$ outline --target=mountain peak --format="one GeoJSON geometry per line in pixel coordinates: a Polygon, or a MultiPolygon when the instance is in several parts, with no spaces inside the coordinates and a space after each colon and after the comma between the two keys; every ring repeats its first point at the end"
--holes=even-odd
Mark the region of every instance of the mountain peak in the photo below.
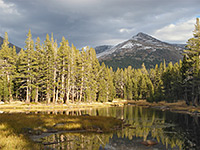
{"type": "Polygon", "coordinates": [[[147,43],[155,43],[153,44],[158,43],[162,42],[153,37],[145,33],[141,32],[138,33],[138,34],[132,37],[133,40],[138,41],[144,42],[147,43]]]}
{"type": "Polygon", "coordinates": [[[136,36],[142,37],[145,36],[150,36],[148,34],[141,32],[139,32],[136,36]]]}
{"type": "Polygon", "coordinates": [[[139,33],[131,38],[135,39],[140,38],[144,39],[148,38],[149,40],[149,38],[151,39],[154,38],[152,39],[156,39],[151,36],[145,33],[141,32],[139,32],[139,33]]]}
{"type": "Polygon", "coordinates": [[[134,67],[134,68],[138,68],[141,67],[142,63],[146,63],[145,64],[147,68],[151,68],[160,63],[164,61],[165,59],[166,63],[172,62],[174,63],[181,59],[182,59],[182,50],[179,46],[170,44],[165,42],[163,42],[155,38],[150,35],[140,32],[138,34],[127,40],[103,52],[98,54],[97,56],[100,62],[103,62],[108,65],[114,67],[112,68],[117,69],[117,67],[121,68],[125,68],[129,66],[130,65],[134,67]]]}

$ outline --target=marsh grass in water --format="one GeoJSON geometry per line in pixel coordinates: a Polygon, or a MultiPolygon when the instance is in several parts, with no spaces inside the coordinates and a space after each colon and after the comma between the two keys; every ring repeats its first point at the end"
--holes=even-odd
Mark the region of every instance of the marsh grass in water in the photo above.
{"type": "Polygon", "coordinates": [[[80,130],[98,132],[99,130],[102,132],[109,132],[115,129],[122,127],[122,120],[119,120],[111,117],[91,116],[73,116],[61,115],[35,114],[13,113],[15,114],[0,114],[0,149],[36,149],[41,149],[43,145],[35,144],[29,137],[30,134],[39,134],[53,130],[56,131],[69,131],[71,130],[79,132],[80,130]]]}

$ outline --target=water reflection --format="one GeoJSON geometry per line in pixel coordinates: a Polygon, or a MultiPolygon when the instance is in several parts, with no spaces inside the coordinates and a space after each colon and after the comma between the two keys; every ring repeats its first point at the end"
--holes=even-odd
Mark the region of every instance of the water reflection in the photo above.
{"type": "Polygon", "coordinates": [[[78,115],[83,115],[88,114],[94,116],[111,116],[120,119],[122,119],[126,122],[124,128],[113,133],[104,133],[100,134],[94,133],[66,133],[54,134],[50,136],[43,138],[41,142],[45,143],[48,148],[59,149],[118,149],[151,149],[155,148],[160,149],[200,149],[200,137],[200,128],[199,130],[200,119],[197,117],[192,117],[188,115],[184,114],[177,114],[168,112],[164,112],[153,109],[141,108],[143,107],[124,106],[126,107],[115,107],[95,109],[82,110],[74,111],[61,111],[47,112],[55,114],[78,115]],[[154,140],[158,142],[156,146],[149,147],[142,145],[141,142],[148,140],[154,140]]]}
{"type": "Polygon", "coordinates": [[[113,134],[111,133],[104,134],[100,134],[90,133],[91,134],[83,133],[63,133],[59,134],[54,134],[48,137],[43,138],[43,142],[49,147],[47,148],[58,149],[66,149],[75,150],[79,149],[90,150],[94,150],[99,149],[100,146],[104,147],[109,143],[109,139],[111,138],[113,134]]]}

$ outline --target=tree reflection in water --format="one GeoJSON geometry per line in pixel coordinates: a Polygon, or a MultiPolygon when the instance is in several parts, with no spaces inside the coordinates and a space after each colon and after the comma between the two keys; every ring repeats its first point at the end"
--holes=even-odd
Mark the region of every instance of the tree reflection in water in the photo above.
{"type": "Polygon", "coordinates": [[[46,144],[48,148],[59,149],[98,149],[106,147],[108,150],[110,146],[113,149],[119,149],[119,144],[126,145],[126,149],[130,148],[134,149],[134,145],[135,146],[140,149],[146,149],[144,145],[141,144],[142,141],[150,140],[154,140],[159,143],[153,147],[155,148],[168,149],[200,149],[200,144],[197,142],[200,141],[199,135],[200,133],[199,127],[200,119],[197,117],[192,117],[188,115],[184,114],[179,114],[168,112],[164,112],[153,109],[143,108],[141,107],[126,106],[122,107],[115,107],[96,109],[81,110],[77,111],[59,112],[60,113],[70,115],[79,115],[88,114],[94,116],[110,116],[121,119],[125,120],[125,125],[123,129],[115,131],[114,133],[90,133],[92,132],[84,133],[68,133],[54,134],[50,136],[43,138],[42,141],[46,144]]]}

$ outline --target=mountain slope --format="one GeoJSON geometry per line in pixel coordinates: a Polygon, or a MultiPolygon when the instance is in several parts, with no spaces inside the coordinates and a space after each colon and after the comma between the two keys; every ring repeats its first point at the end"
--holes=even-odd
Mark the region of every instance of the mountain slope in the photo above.
{"type": "Polygon", "coordinates": [[[182,55],[181,54],[183,49],[182,46],[184,45],[172,44],[167,43],[161,41],[146,34],[140,32],[136,35],[132,37],[132,38],[113,47],[104,51],[101,53],[97,54],[97,56],[100,62],[104,62],[106,65],[111,66],[115,69],[118,67],[120,68],[124,68],[129,66],[130,65],[134,67],[135,68],[140,68],[143,62],[147,68],[151,68],[160,63],[165,59],[166,63],[168,63],[171,61],[174,63],[182,59],[182,55]]]}
{"type": "Polygon", "coordinates": [[[97,46],[94,48],[96,52],[96,54],[98,54],[108,50],[112,48],[114,46],[110,45],[100,45],[102,46],[97,46]]]}
{"type": "MultiPolygon", "coordinates": [[[[11,47],[15,46],[16,47],[16,51],[17,53],[22,49],[20,48],[19,47],[14,45],[15,44],[9,43],[10,48],[11,47]]],[[[2,43],[3,45],[3,40],[4,40],[0,35],[0,50],[1,48],[2,43]]]]}

